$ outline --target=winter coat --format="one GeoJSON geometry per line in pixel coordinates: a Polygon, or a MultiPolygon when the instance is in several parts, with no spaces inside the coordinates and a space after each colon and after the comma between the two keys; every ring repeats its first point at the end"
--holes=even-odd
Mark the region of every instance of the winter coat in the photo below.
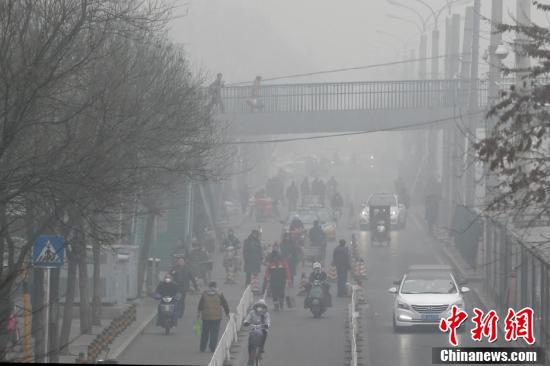
{"type": "Polygon", "coordinates": [[[224,239],[223,243],[223,247],[226,248],[230,246],[232,246],[236,249],[240,247],[240,243],[239,239],[235,236],[233,235],[229,235],[224,239]]]}
{"type": "Polygon", "coordinates": [[[229,316],[229,307],[227,302],[222,293],[218,293],[215,289],[209,289],[203,293],[199,302],[198,307],[198,312],[200,312],[202,320],[222,320],[222,309],[227,316],[229,316]]]}
{"type": "Polygon", "coordinates": [[[266,313],[261,315],[256,312],[255,310],[251,310],[247,315],[243,322],[255,325],[260,325],[265,324],[268,328],[271,327],[271,322],[270,315],[267,311],[266,313]]]}
{"type": "Polygon", "coordinates": [[[327,281],[327,277],[328,279],[326,272],[322,271],[317,272],[313,271],[309,276],[309,283],[313,283],[316,280],[323,282],[327,281]]]}
{"type": "Polygon", "coordinates": [[[183,293],[187,292],[190,286],[190,282],[192,282],[194,287],[198,288],[195,277],[194,276],[186,265],[182,266],[184,267],[175,266],[171,272],[177,285],[179,291],[183,293]]]}
{"type": "Polygon", "coordinates": [[[322,245],[326,243],[326,236],[324,232],[320,226],[315,226],[310,229],[309,234],[309,238],[311,242],[312,245],[317,246],[322,245]]]}
{"type": "Polygon", "coordinates": [[[292,276],[289,270],[287,262],[284,260],[275,260],[268,263],[267,262],[267,266],[264,277],[264,281],[269,281],[273,283],[282,284],[291,279],[292,276]]]}
{"type": "Polygon", "coordinates": [[[263,249],[259,240],[250,236],[245,240],[243,247],[244,271],[250,273],[257,273],[261,272],[261,266],[263,259],[263,249]]]}
{"type": "Polygon", "coordinates": [[[339,246],[334,250],[333,255],[333,259],[332,264],[338,269],[350,269],[350,260],[349,253],[347,247],[343,246],[339,246]]]}
{"type": "Polygon", "coordinates": [[[161,296],[162,297],[174,297],[178,292],[178,286],[173,282],[168,283],[163,281],[159,283],[157,287],[155,292],[161,296]]]}

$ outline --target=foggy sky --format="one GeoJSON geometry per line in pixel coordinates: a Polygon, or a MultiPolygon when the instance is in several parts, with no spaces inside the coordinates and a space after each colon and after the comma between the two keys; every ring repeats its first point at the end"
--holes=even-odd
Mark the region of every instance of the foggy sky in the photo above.
{"type": "MultiPolygon", "coordinates": [[[[417,17],[408,10],[390,5],[383,0],[180,0],[178,14],[188,12],[186,16],[172,21],[170,36],[173,40],[184,45],[194,67],[208,73],[210,77],[221,71],[227,83],[250,81],[257,75],[268,77],[354,66],[382,63],[401,59],[414,49],[418,58],[419,33],[416,26],[386,17],[390,13],[416,21],[417,17]],[[388,36],[379,34],[377,30],[397,34],[407,45],[407,50],[403,49],[402,43],[388,36]]],[[[285,80],[281,82],[302,82],[401,79],[403,66],[393,66],[373,69],[285,80]]],[[[480,54],[488,47],[490,24],[482,20],[481,25],[480,54]]],[[[438,20],[441,37],[440,52],[444,53],[444,19],[447,14],[445,9],[438,20]]],[[[400,2],[414,7],[427,17],[430,11],[414,0],[400,0],[400,2]]],[[[515,13],[515,0],[504,0],[505,20],[510,20],[508,14],[515,13]]],[[[491,0],[482,0],[482,15],[489,17],[491,0]]],[[[453,12],[463,15],[466,1],[461,0],[453,8],[453,12]]],[[[437,10],[446,4],[445,0],[426,0],[437,10]]],[[[481,59],[479,68],[481,78],[487,71],[487,65],[481,59]]],[[[428,31],[428,56],[431,48],[430,35],[428,31]]],[[[439,70],[443,74],[443,60],[439,70]]],[[[513,57],[508,60],[513,63],[513,57]]],[[[462,28],[460,37],[462,42],[462,28]]]]}

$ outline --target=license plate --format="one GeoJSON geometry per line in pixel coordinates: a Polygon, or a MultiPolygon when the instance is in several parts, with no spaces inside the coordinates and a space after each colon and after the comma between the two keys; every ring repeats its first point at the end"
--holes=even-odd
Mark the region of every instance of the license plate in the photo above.
{"type": "Polygon", "coordinates": [[[440,318],[439,314],[423,314],[421,317],[422,320],[425,321],[439,321],[440,319],[440,318]]]}

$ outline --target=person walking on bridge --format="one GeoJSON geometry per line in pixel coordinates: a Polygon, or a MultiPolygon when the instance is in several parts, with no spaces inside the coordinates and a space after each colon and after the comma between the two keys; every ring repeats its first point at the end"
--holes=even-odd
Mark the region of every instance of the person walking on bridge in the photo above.
{"type": "Polygon", "coordinates": [[[209,344],[209,348],[211,352],[215,351],[218,341],[219,330],[222,317],[222,311],[225,312],[226,317],[229,318],[229,307],[227,302],[222,293],[217,291],[217,283],[213,281],[208,283],[208,288],[202,295],[198,305],[198,313],[197,317],[202,319],[202,324],[200,344],[200,351],[204,353],[208,342],[209,344]]]}
{"type": "Polygon", "coordinates": [[[210,107],[214,110],[218,110],[222,113],[224,113],[224,106],[221,95],[221,91],[224,85],[224,81],[222,79],[222,74],[218,73],[215,81],[209,86],[208,90],[211,97],[210,107]]]}
{"type": "Polygon", "coordinates": [[[246,281],[245,285],[248,286],[251,281],[252,275],[258,275],[261,271],[261,267],[263,259],[263,249],[260,240],[260,234],[258,230],[252,230],[251,234],[248,237],[244,242],[243,246],[243,250],[244,270],[246,274],[246,281]]]}
{"type": "Polygon", "coordinates": [[[296,181],[292,181],[286,191],[286,196],[288,203],[288,207],[289,211],[295,211],[298,203],[298,199],[299,193],[298,188],[295,182],[296,181]]]}
{"type": "Polygon", "coordinates": [[[261,84],[262,77],[257,75],[253,82],[253,84],[251,88],[251,96],[247,101],[248,105],[251,107],[251,111],[254,112],[255,111],[259,111],[263,110],[263,104],[260,98],[260,94],[261,84]]]}
{"type": "Polygon", "coordinates": [[[351,267],[350,258],[349,252],[344,239],[339,240],[339,246],[334,250],[333,255],[332,265],[336,267],[337,275],[337,297],[346,297],[346,287],[348,271],[349,271],[351,267]]]}
{"type": "Polygon", "coordinates": [[[301,184],[300,188],[301,192],[302,206],[305,206],[308,202],[309,204],[310,193],[311,195],[310,184],[308,178],[309,177],[305,177],[301,184]]]}

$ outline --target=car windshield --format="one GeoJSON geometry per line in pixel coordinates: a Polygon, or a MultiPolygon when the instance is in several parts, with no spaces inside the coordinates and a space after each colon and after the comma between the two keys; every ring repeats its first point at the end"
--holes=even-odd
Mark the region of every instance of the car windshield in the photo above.
{"type": "Polygon", "coordinates": [[[446,276],[410,276],[406,277],[402,285],[401,290],[401,294],[453,294],[457,293],[456,287],[450,275],[446,276]]]}
{"type": "Polygon", "coordinates": [[[369,205],[378,206],[396,206],[397,204],[395,197],[396,196],[390,195],[374,195],[369,199],[368,203],[369,205]]]}

